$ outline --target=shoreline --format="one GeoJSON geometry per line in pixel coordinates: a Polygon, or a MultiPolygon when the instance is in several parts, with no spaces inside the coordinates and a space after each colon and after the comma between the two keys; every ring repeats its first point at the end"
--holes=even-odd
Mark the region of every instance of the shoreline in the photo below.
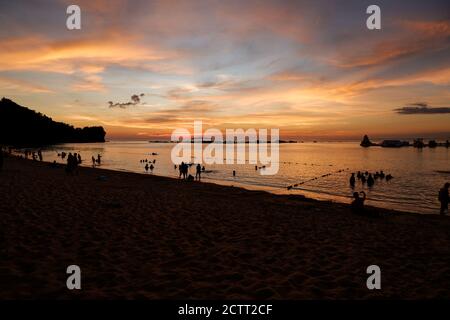
{"type": "Polygon", "coordinates": [[[3,222],[0,227],[1,258],[0,263],[0,299],[136,299],[385,299],[450,298],[450,218],[437,215],[427,215],[368,207],[377,216],[360,216],[352,214],[348,205],[311,199],[295,195],[277,195],[264,191],[255,191],[209,183],[186,182],[167,177],[80,166],[78,175],[68,176],[61,165],[53,167],[48,163],[8,157],[0,174],[0,191],[3,196],[0,207],[3,222]],[[66,267],[72,264],[79,265],[82,271],[82,290],[69,291],[66,287],[66,267]],[[366,268],[373,264],[379,265],[382,273],[382,290],[368,290],[366,268]]]}

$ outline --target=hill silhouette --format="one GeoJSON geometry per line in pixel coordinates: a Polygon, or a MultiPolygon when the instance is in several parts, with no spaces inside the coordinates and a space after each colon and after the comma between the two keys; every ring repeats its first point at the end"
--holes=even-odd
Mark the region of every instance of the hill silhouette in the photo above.
{"type": "Polygon", "coordinates": [[[71,125],[65,123],[53,121],[51,118],[35,111],[19,105],[9,99],[3,98],[0,101],[0,143],[14,145],[39,145],[59,143],[78,142],[104,142],[106,133],[103,127],[99,126],[79,128],[75,128],[71,125]]]}

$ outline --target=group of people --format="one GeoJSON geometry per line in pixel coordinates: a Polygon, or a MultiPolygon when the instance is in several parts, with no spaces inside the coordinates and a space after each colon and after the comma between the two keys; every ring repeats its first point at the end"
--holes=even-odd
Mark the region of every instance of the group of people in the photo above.
{"type": "Polygon", "coordinates": [[[73,153],[69,153],[67,157],[66,173],[68,174],[72,174],[74,173],[78,174],[78,167],[82,162],[81,155],[77,153],[71,154],[73,153]]]}
{"type": "MultiPolygon", "coordinates": [[[[191,181],[196,180],[200,181],[201,179],[201,173],[205,171],[205,167],[203,165],[203,167],[199,164],[196,165],[196,172],[195,177],[189,174],[189,168],[194,164],[188,164],[183,162],[178,166],[179,174],[179,178],[183,177],[184,180],[191,181]]],[[[174,169],[177,169],[177,165],[174,165],[174,169]]]]}
{"type": "Polygon", "coordinates": [[[379,173],[378,171],[374,174],[370,173],[366,170],[363,174],[360,170],[357,173],[355,178],[355,173],[352,173],[349,181],[352,188],[354,188],[356,183],[356,179],[358,179],[363,184],[367,184],[368,187],[372,187],[377,179],[381,180],[386,179],[386,181],[389,181],[394,177],[390,174],[385,175],[385,174],[382,169],[379,173]]]}
{"type": "Polygon", "coordinates": [[[37,161],[39,158],[39,161],[43,161],[42,151],[40,148],[37,152],[35,151],[31,151],[25,150],[24,155],[25,153],[25,158],[28,159],[31,154],[31,156],[33,161],[37,161]]]}

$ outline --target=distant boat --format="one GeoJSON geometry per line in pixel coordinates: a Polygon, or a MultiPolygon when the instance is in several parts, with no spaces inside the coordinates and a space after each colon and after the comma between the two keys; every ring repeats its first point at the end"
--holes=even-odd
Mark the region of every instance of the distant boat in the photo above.
{"type": "Polygon", "coordinates": [[[404,146],[408,146],[410,142],[398,140],[383,140],[381,144],[382,147],[391,148],[399,148],[404,146]]]}

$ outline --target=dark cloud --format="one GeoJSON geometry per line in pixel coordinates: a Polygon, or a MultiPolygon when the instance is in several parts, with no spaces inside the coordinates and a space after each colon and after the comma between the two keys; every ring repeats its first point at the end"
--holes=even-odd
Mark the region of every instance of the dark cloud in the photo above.
{"type": "Polygon", "coordinates": [[[140,94],[133,94],[131,97],[131,101],[123,103],[114,103],[113,101],[109,101],[108,103],[110,108],[116,108],[116,107],[124,109],[128,107],[137,105],[141,103],[141,97],[142,97],[146,94],[142,93],[140,94]]]}
{"type": "Polygon", "coordinates": [[[428,104],[424,102],[417,102],[419,103],[414,103],[406,106],[394,109],[395,112],[399,114],[409,115],[412,114],[449,114],[450,112],[450,107],[432,107],[428,106],[428,104]]]}

